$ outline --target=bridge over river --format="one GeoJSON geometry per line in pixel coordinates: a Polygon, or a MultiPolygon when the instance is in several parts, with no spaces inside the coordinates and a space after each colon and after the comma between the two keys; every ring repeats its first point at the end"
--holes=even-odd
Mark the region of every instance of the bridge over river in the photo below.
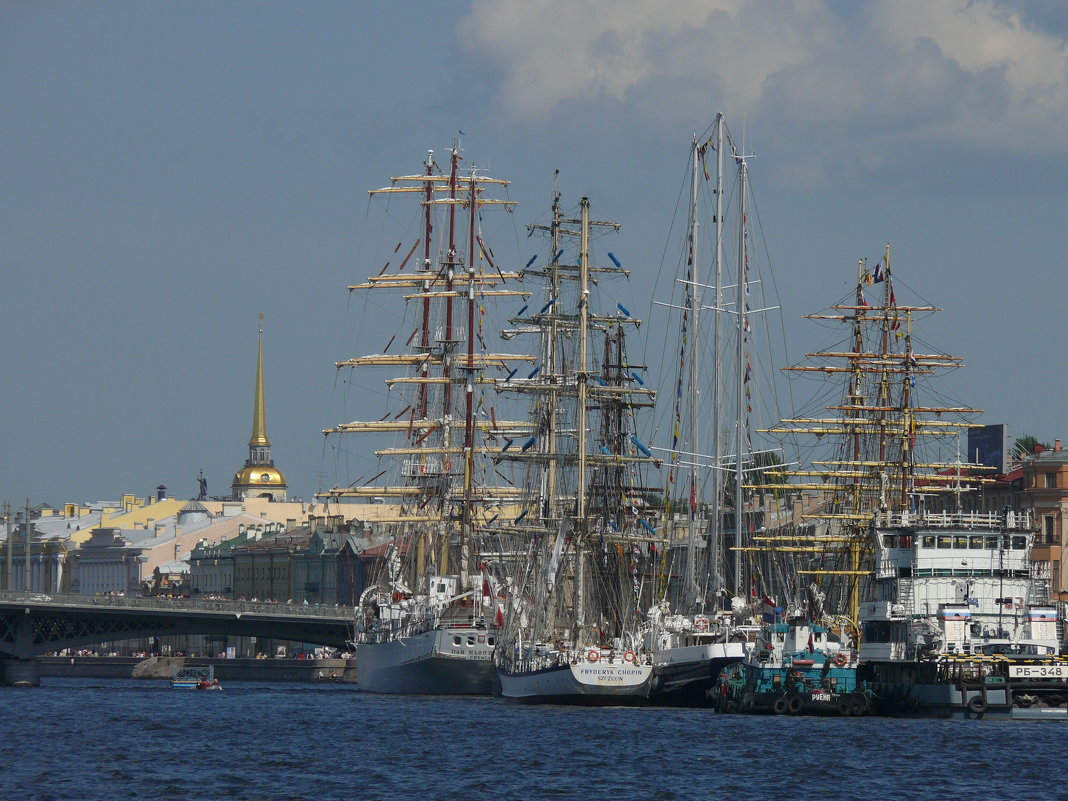
{"type": "Polygon", "coordinates": [[[344,649],[349,641],[353,611],[351,607],[320,606],[299,604],[154,597],[69,595],[19,592],[0,592],[0,684],[39,683],[40,670],[36,657],[50,652],[120,640],[167,635],[233,635],[294,641],[344,649]]]}

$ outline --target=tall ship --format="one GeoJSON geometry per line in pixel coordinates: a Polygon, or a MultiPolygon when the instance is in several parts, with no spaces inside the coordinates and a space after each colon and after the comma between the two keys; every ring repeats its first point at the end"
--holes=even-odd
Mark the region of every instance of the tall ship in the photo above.
{"type": "Polygon", "coordinates": [[[500,618],[498,596],[480,558],[488,505],[508,504],[514,491],[488,480],[484,455],[493,442],[527,433],[529,424],[499,420],[482,391],[496,380],[487,371],[503,374],[511,363],[528,357],[488,352],[483,334],[487,304],[492,297],[524,296],[523,290],[511,288],[518,274],[498,269],[481,229],[483,214],[514,205],[498,195],[509,183],[463,165],[459,147],[452,146],[443,170],[429,151],[423,173],[393,177],[388,186],[369,192],[403,204],[416,200],[408,241],[398,242],[381,271],[349,290],[367,294],[399,293],[403,300],[402,332],[390,338],[382,352],[338,362],[337,368],[357,370],[356,383],[371,369],[390,368],[404,372],[386,379],[388,404],[379,420],[346,422],[323,432],[327,435],[374,435],[393,438],[391,444],[374,452],[379,462],[377,474],[323,494],[328,503],[390,501],[397,511],[393,517],[375,517],[383,540],[379,547],[378,570],[360,596],[353,627],[359,689],[370,692],[428,694],[491,694],[496,687],[492,658],[500,618]]]}
{"type": "Polygon", "coordinates": [[[886,288],[880,310],[855,309],[893,334],[886,339],[901,346],[883,359],[895,372],[884,428],[894,445],[871,482],[879,504],[866,527],[873,576],[858,610],[863,632],[860,673],[873,689],[879,712],[930,716],[1017,719],[1068,719],[1068,660],[1061,656],[1058,608],[1050,603],[1048,583],[1031,568],[1030,555],[1037,530],[1029,511],[990,507],[975,497],[983,466],[964,463],[923,462],[922,440],[944,434],[955,425],[946,418],[969,410],[938,407],[922,394],[927,379],[958,360],[946,355],[921,352],[914,346],[913,317],[936,308],[899,306],[894,295],[888,247],[879,274],[886,288]]]}
{"type": "Polygon", "coordinates": [[[845,328],[844,345],[806,354],[801,362],[783,369],[790,374],[819,381],[818,393],[831,397],[822,415],[789,417],[766,431],[792,443],[802,460],[764,474],[780,481],[756,485],[762,491],[788,495],[797,512],[794,521],[753,534],[742,548],[758,572],[774,577],[776,602],[767,599],[759,643],[721,683],[720,706],[740,711],[788,713],[868,714],[872,709],[872,690],[858,671],[861,631],[858,619],[860,600],[869,589],[875,560],[869,528],[876,512],[909,499],[890,490],[890,481],[922,482],[932,499],[949,490],[943,453],[970,424],[965,420],[976,411],[958,406],[918,406],[916,378],[957,366],[959,360],[944,355],[912,353],[907,315],[936,310],[932,307],[899,305],[893,288],[888,249],[873,271],[859,261],[855,289],[825,313],[806,315],[810,319],[845,328]],[[919,423],[920,413],[929,413],[933,422],[927,428],[919,423]],[[918,458],[921,450],[935,457],[918,458]]]}
{"type": "Polygon", "coordinates": [[[654,402],[654,392],[643,385],[641,365],[630,362],[625,335],[640,324],[623,305],[604,300],[609,279],[627,274],[615,254],[590,252],[602,235],[618,229],[618,224],[591,218],[589,199],[583,197],[576,214],[563,211],[555,185],[550,220],[530,226],[531,233],[543,236],[548,246],[543,259],[531,259],[523,277],[540,281],[542,289],[516,314],[504,336],[529,335],[538,341],[538,363],[524,376],[514,374],[496,388],[530,398],[532,430],[528,438],[505,444],[494,457],[500,462],[523,465],[521,509],[500,531],[522,555],[512,576],[505,620],[494,656],[503,697],[527,703],[640,704],[647,702],[653,679],[652,655],[642,637],[645,577],[653,570],[662,547],[648,495],[657,489],[644,485],[643,471],[660,464],[637,434],[637,413],[654,402]]]}
{"type": "Polygon", "coordinates": [[[749,567],[739,546],[739,532],[764,523],[747,485],[773,453],[755,448],[752,434],[758,359],[764,314],[779,307],[763,304],[759,253],[754,246],[750,211],[748,158],[731,136],[721,113],[706,132],[693,138],[689,152],[688,207],[684,244],[671,302],[656,301],[677,324],[677,338],[664,349],[678,354],[672,399],[658,428],[671,434],[666,447],[653,449],[665,455],[663,532],[669,541],[668,562],[658,589],[658,602],[649,612],[648,642],[654,653],[654,703],[708,706],[721,669],[740,661],[752,644],[759,615],[749,567]]]}
{"type": "MultiPolygon", "coordinates": [[[[878,713],[1019,718],[1065,716],[1068,699],[1068,673],[1059,653],[1057,615],[1043,581],[1032,575],[1028,558],[1035,531],[1029,515],[1008,509],[985,509],[981,493],[986,467],[961,459],[961,441],[980,411],[946,400],[941,378],[962,365],[959,358],[919,344],[918,321],[940,310],[932,305],[899,302],[888,247],[873,269],[860,261],[853,296],[810,318],[846,327],[846,346],[808,354],[806,361],[788,369],[826,381],[840,375],[845,391],[823,417],[794,417],[775,430],[782,434],[814,436],[835,446],[828,457],[788,471],[790,491],[799,492],[806,524],[767,533],[757,544],[782,562],[793,554],[795,595],[807,599],[801,614],[775,623],[785,629],[822,618],[839,644],[833,651],[841,675],[802,685],[799,701],[806,707],[838,708],[845,715],[871,710],[878,713]]],[[[784,655],[796,661],[822,649],[809,647],[784,655]]],[[[813,679],[811,669],[790,674],[813,679]]],[[[789,667],[787,660],[763,669],[789,667]]]]}

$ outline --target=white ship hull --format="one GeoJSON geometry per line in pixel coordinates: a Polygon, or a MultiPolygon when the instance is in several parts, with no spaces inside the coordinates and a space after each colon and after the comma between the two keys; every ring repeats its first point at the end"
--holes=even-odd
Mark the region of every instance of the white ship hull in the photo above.
{"type": "Polygon", "coordinates": [[[526,703],[548,703],[590,705],[641,705],[647,702],[652,684],[653,669],[651,665],[641,665],[629,662],[611,663],[580,661],[574,664],[557,665],[534,671],[514,673],[498,671],[502,695],[507,698],[526,703]]]}
{"type": "Polygon", "coordinates": [[[464,694],[489,695],[495,692],[495,673],[492,660],[493,648],[485,629],[465,628],[435,629],[408,637],[377,643],[360,643],[356,645],[357,683],[360,691],[399,694],[464,694]]]}

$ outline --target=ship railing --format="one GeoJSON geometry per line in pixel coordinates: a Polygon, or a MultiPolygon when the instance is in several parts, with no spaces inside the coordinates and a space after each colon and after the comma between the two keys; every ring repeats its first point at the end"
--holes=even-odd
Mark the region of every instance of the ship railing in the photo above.
{"type": "Polygon", "coordinates": [[[180,610],[229,613],[237,612],[267,615],[321,617],[353,619],[354,611],[353,607],[318,603],[232,600],[224,598],[149,596],[104,593],[95,595],[47,592],[13,592],[0,592],[0,601],[29,603],[36,605],[69,607],[76,606],[92,606],[155,610],[180,610]]]}
{"type": "Polygon", "coordinates": [[[880,511],[875,514],[875,526],[883,528],[972,528],[983,529],[1028,530],[1032,527],[1030,510],[1023,511],[1010,511],[1006,513],[969,511],[970,512],[894,511],[880,511]]]}

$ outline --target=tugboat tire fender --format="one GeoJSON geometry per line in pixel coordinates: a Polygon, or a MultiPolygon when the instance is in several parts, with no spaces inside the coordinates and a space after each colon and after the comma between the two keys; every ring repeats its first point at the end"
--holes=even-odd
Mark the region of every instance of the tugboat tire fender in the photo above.
{"type": "Polygon", "coordinates": [[[774,702],[772,708],[775,714],[780,715],[785,714],[788,709],[788,703],[786,697],[778,697],[774,702]]]}
{"type": "Polygon", "coordinates": [[[986,699],[979,695],[970,698],[967,702],[967,706],[968,710],[975,714],[982,714],[987,710],[988,706],[986,699]]]}
{"type": "Polygon", "coordinates": [[[792,695],[787,702],[787,707],[790,714],[798,714],[801,710],[803,703],[801,697],[798,695],[792,695]]]}

